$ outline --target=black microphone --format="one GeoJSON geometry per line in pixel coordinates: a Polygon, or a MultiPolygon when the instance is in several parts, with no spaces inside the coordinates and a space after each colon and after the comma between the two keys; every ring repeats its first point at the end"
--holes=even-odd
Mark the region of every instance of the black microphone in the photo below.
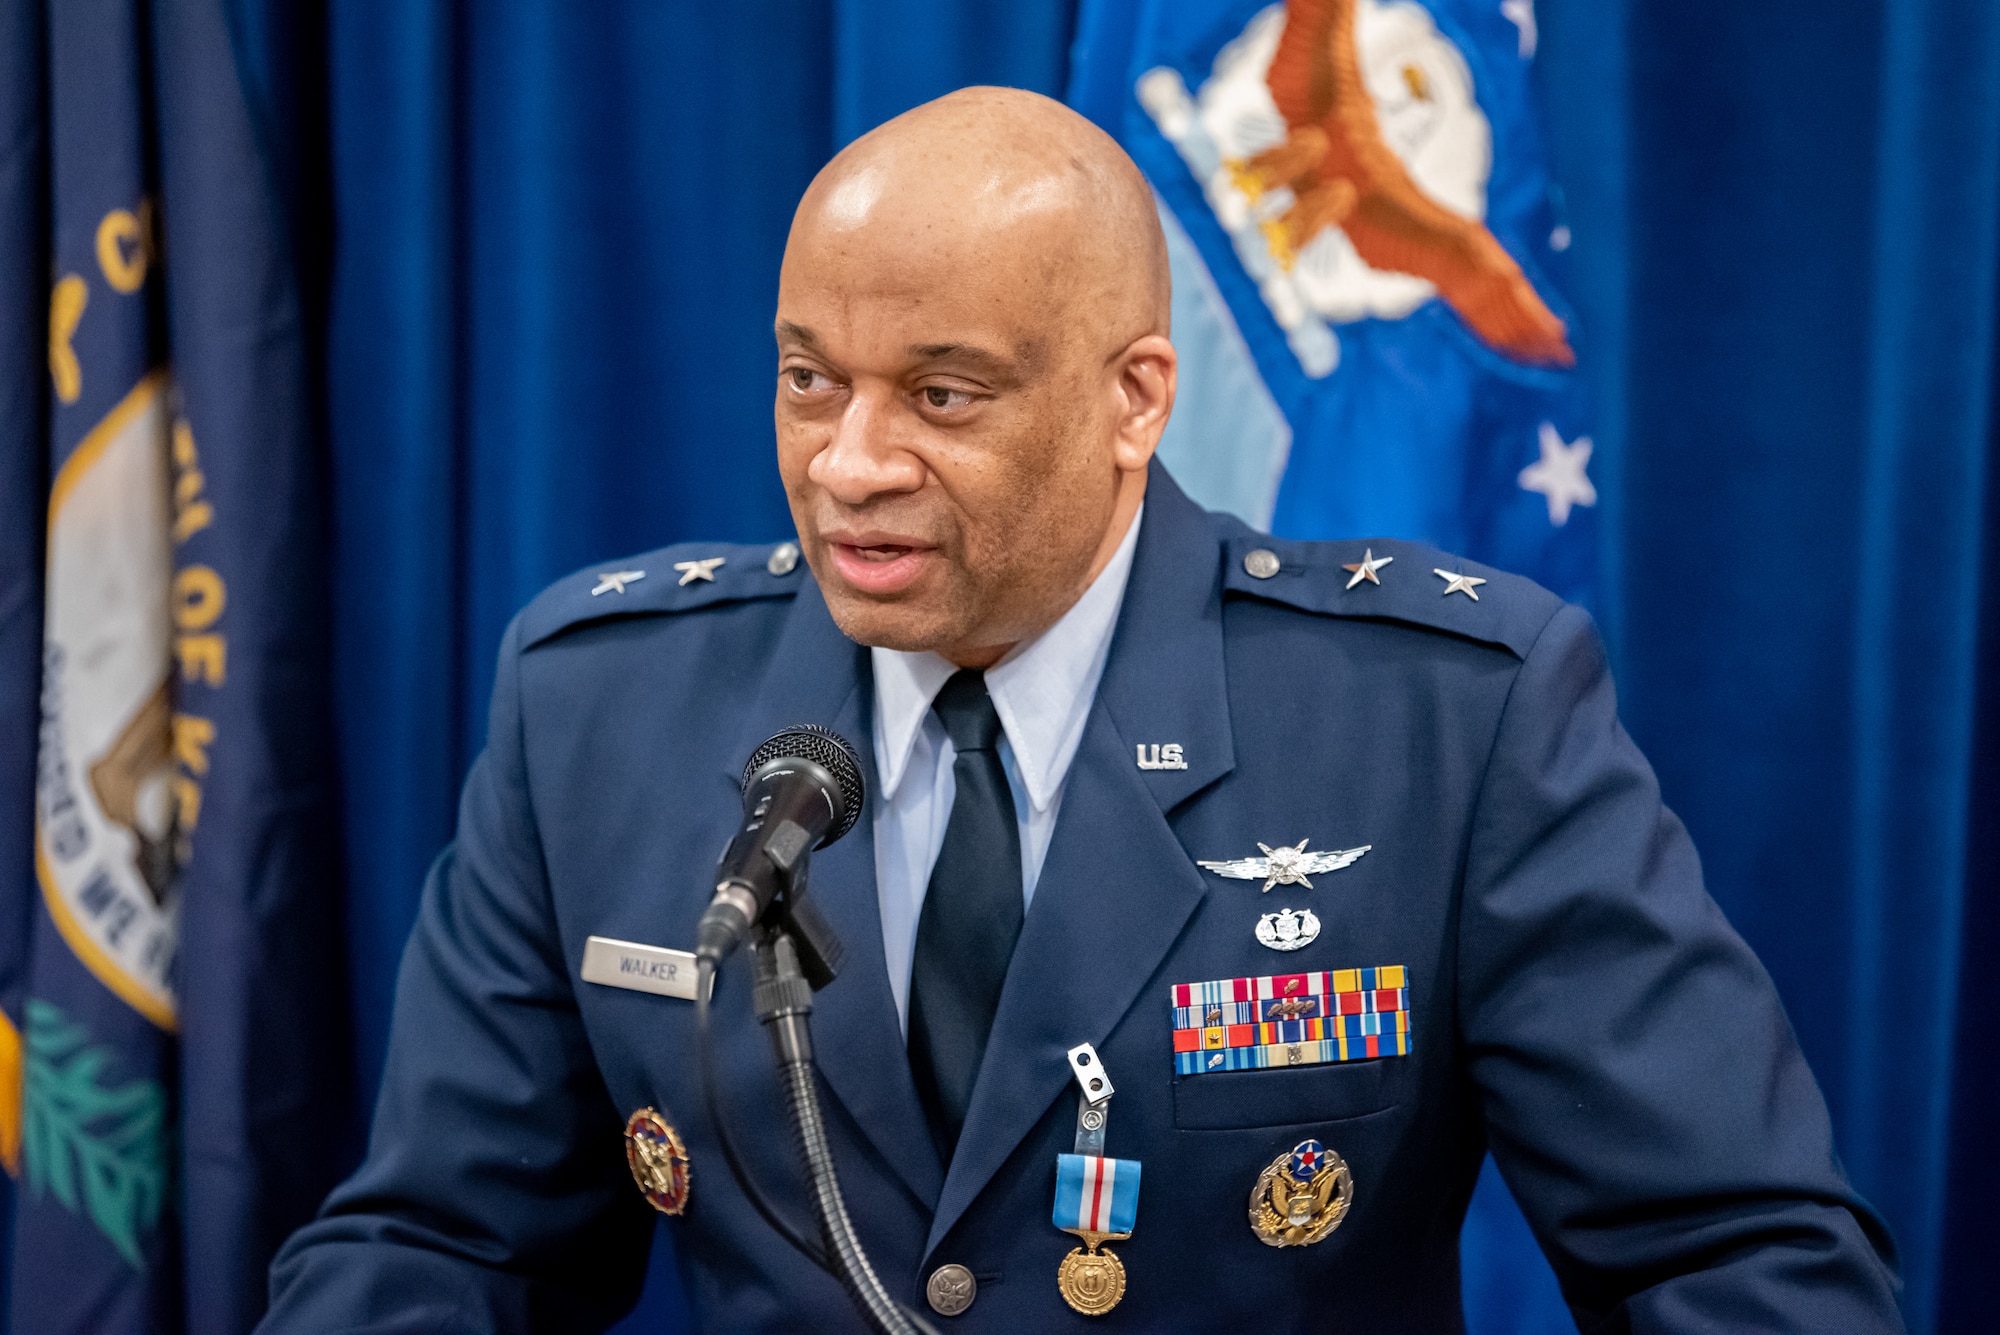
{"type": "Polygon", "coordinates": [[[785,729],[758,746],[746,764],[743,781],[744,816],[739,830],[721,856],[715,893],[698,926],[696,956],[715,965],[734,951],[761,918],[810,849],[826,847],[846,834],[857,821],[864,803],[865,787],[857,752],[841,735],[817,725],[803,724],[785,729]]]}

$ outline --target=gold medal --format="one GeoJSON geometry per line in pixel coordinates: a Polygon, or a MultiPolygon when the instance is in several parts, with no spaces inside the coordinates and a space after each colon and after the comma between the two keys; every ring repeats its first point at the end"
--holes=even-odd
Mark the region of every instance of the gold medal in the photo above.
{"type": "Polygon", "coordinates": [[[1072,1249],[1061,1262],[1057,1278],[1059,1291],[1066,1302],[1080,1314],[1095,1316],[1109,1312],[1123,1297],[1127,1285],[1124,1265],[1111,1251],[1099,1249],[1105,1240],[1122,1240],[1130,1234],[1108,1234],[1077,1230],[1068,1230],[1084,1240],[1086,1247],[1072,1249]]]}
{"type": "Polygon", "coordinates": [[[1249,1196],[1249,1224],[1259,1240],[1274,1248],[1316,1244],[1335,1230],[1345,1218],[1352,1202],[1352,1176],[1342,1157],[1315,1140],[1307,1140],[1275,1158],[1261,1173],[1249,1196]]]}
{"type": "Polygon", "coordinates": [[[690,1163],[687,1151],[679,1135],[654,1108],[648,1107],[633,1112],[626,1125],[625,1134],[628,1165],[635,1181],[647,1201],[661,1213],[677,1217],[685,1211],[690,1191],[690,1163]]]}

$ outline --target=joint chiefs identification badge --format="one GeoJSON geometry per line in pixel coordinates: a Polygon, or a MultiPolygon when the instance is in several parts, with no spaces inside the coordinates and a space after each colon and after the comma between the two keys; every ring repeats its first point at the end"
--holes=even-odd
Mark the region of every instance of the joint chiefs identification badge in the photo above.
{"type": "Polygon", "coordinates": [[[1306,1246],[1319,1242],[1336,1229],[1345,1218],[1352,1202],[1352,1175],[1343,1159],[1316,1140],[1305,1140],[1288,1153],[1281,1153],[1263,1170],[1249,1196],[1249,1223],[1257,1239],[1272,1247],[1306,1246]]]}
{"type": "Polygon", "coordinates": [[[678,1216],[685,1210],[690,1192],[690,1163],[687,1151],[679,1135],[654,1108],[646,1107],[633,1112],[626,1125],[625,1134],[628,1165],[635,1181],[648,1203],[663,1214],[678,1216]]]}

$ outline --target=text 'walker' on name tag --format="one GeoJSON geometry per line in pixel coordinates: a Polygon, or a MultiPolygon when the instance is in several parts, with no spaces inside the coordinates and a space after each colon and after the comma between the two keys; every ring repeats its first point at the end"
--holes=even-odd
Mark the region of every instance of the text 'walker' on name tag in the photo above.
{"type": "Polygon", "coordinates": [[[580,975],[586,982],[695,1001],[698,975],[695,955],[690,952],[595,936],[588,937],[580,975]]]}

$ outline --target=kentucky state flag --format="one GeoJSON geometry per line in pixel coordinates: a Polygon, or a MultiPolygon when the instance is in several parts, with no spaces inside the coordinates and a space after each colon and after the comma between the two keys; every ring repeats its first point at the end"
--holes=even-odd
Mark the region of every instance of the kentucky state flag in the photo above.
{"type": "MultiPolygon", "coordinates": [[[[47,271],[45,564],[33,856],[38,903],[26,917],[25,980],[8,1024],[23,1055],[19,1087],[0,1094],[0,1122],[19,1128],[12,1290],[14,1330],[145,1331],[176,1318],[174,1209],[179,860],[184,850],[175,810],[173,589],[177,586],[169,438],[176,412],[161,326],[158,209],[148,159],[138,16],[127,6],[94,2],[45,9],[47,271]]],[[[192,616],[217,603],[221,592],[200,573],[179,582],[192,616]]]]}
{"type": "Polygon", "coordinates": [[[0,291],[42,317],[32,345],[2,329],[0,382],[12,408],[6,443],[35,461],[9,460],[0,505],[40,543],[0,545],[0,594],[39,584],[39,614],[0,604],[0,698],[12,736],[35,738],[31,794],[12,769],[0,775],[0,797],[31,808],[0,814],[0,831],[23,839],[0,853],[0,1151],[15,1183],[7,1311],[15,1332],[246,1332],[263,1310],[265,1266],[279,1239],[309,1214],[337,1168],[350,1115],[338,1026],[337,902],[331,877],[325,663],[317,500],[307,434],[304,347],[282,211],[243,96],[220,0],[1,0],[0,114],[11,118],[0,171],[0,237],[32,254],[33,269],[0,260],[0,291]],[[21,645],[39,619],[32,661],[21,645]]]}
{"type": "Polygon", "coordinates": [[[1588,600],[1594,586],[1597,496],[1569,311],[1550,278],[1570,240],[1542,153],[1528,77],[1537,36],[1531,0],[1100,0],[1081,11],[1069,100],[1120,140],[1150,178],[1161,201],[1174,268],[1174,339],[1182,355],[1180,402],[1161,447],[1161,459],[1196,498],[1288,537],[1414,537],[1535,578],[1569,598],[1588,600]]]}

